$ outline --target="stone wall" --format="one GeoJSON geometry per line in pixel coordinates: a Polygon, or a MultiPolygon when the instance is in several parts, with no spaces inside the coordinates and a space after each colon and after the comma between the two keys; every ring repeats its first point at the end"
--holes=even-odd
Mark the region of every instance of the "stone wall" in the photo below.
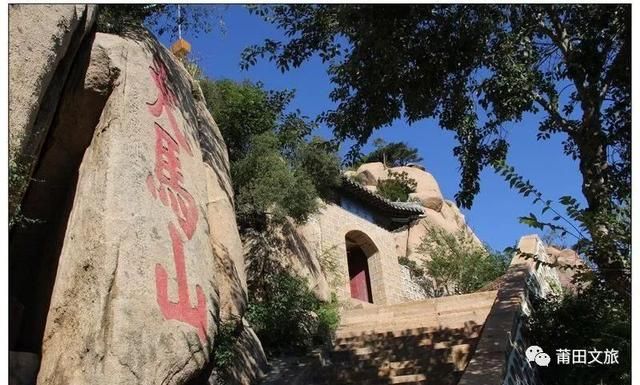
{"type": "MultiPolygon", "coordinates": [[[[558,273],[556,269],[541,266],[536,268],[535,263],[516,254],[500,283],[496,301],[488,316],[475,352],[458,385],[541,385],[534,364],[528,362],[524,354],[528,344],[523,335],[523,315],[530,314],[528,299],[530,295],[546,296],[557,292],[560,288],[558,273]]],[[[537,235],[529,235],[521,238],[517,247],[524,253],[535,255],[540,260],[549,262],[550,258],[537,235]]]]}
{"type": "Polygon", "coordinates": [[[401,271],[403,291],[403,296],[406,301],[419,301],[424,299],[429,298],[429,294],[412,278],[410,269],[402,264],[400,267],[401,271]]]}
{"type": "Polygon", "coordinates": [[[469,231],[472,239],[477,239],[468,228],[463,217],[457,210],[452,202],[445,201],[440,213],[425,207],[425,215],[407,226],[392,232],[385,229],[332,203],[325,204],[318,214],[312,216],[306,224],[295,228],[305,246],[314,256],[315,261],[328,254],[340,264],[338,280],[328,277],[323,279],[313,278],[317,275],[315,269],[300,273],[303,270],[295,269],[298,273],[308,277],[314,286],[326,287],[326,282],[340,281],[335,288],[339,299],[350,301],[350,291],[345,238],[349,233],[351,237],[360,237],[362,246],[369,249],[369,270],[374,304],[389,304],[428,298],[428,294],[411,278],[409,273],[398,262],[398,256],[407,256],[421,265],[425,257],[418,253],[416,249],[426,234],[426,226],[433,226],[450,233],[463,229],[469,231]]]}
{"type": "Polygon", "coordinates": [[[350,291],[345,238],[348,233],[367,235],[361,240],[367,247],[375,250],[369,258],[369,268],[373,300],[374,304],[390,304],[404,302],[402,276],[395,246],[394,234],[343,209],[335,204],[327,203],[318,214],[313,216],[308,222],[297,229],[304,238],[310,249],[316,256],[325,253],[331,253],[339,266],[338,273],[342,278],[339,287],[335,288],[339,300],[350,301],[350,291]]]}

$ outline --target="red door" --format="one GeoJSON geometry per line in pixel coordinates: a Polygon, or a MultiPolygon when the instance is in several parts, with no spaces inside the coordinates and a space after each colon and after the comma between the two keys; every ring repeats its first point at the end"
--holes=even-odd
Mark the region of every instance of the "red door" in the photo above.
{"type": "Polygon", "coordinates": [[[355,247],[347,250],[348,258],[349,273],[350,281],[351,297],[363,301],[372,303],[369,273],[366,254],[359,248],[355,247]]]}

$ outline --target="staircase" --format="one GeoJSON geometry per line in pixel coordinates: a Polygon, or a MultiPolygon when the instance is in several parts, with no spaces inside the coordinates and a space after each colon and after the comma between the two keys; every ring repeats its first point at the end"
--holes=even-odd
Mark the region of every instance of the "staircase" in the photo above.
{"type": "Polygon", "coordinates": [[[455,385],[464,371],[477,342],[483,324],[496,298],[496,290],[464,295],[445,297],[393,305],[366,307],[346,311],[342,316],[341,326],[336,332],[333,351],[330,358],[332,365],[323,367],[314,382],[328,384],[352,384],[367,385],[400,384],[455,385]]]}

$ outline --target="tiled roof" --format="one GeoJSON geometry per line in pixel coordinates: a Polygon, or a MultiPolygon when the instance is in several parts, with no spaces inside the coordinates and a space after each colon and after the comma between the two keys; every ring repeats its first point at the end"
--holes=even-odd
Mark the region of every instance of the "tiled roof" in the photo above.
{"type": "Polygon", "coordinates": [[[424,207],[418,203],[412,202],[394,202],[387,199],[376,193],[369,190],[358,182],[352,180],[346,176],[342,176],[342,189],[348,192],[380,210],[385,214],[396,217],[408,217],[420,215],[424,213],[424,207]]]}

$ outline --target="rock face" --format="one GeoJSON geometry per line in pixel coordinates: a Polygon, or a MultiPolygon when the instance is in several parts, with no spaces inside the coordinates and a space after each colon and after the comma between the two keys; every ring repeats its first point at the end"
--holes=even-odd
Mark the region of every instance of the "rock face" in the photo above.
{"type": "Polygon", "coordinates": [[[12,181],[19,181],[12,186],[9,217],[13,215],[23,195],[53,118],[60,95],[76,53],[95,21],[96,5],[18,5],[14,4],[9,6],[9,80],[9,149],[12,177],[12,181]]]}
{"type": "Polygon", "coordinates": [[[92,47],[87,77],[97,80],[93,87],[113,87],[80,167],[76,192],[64,239],[44,337],[42,363],[38,379],[41,384],[69,384],[182,383],[198,375],[204,363],[208,362],[216,327],[215,309],[218,304],[214,274],[214,254],[209,242],[210,233],[206,218],[207,188],[195,117],[190,96],[191,85],[186,75],[166,52],[150,40],[139,42],[98,33],[92,47]],[[100,83],[104,72],[119,75],[109,84],[100,83]]]}
{"type": "Polygon", "coordinates": [[[359,166],[356,172],[356,177],[366,186],[377,186],[378,180],[387,178],[387,172],[382,162],[373,162],[371,163],[366,163],[359,166]]]}
{"type": "Polygon", "coordinates": [[[418,199],[423,206],[438,212],[440,211],[443,205],[443,197],[438,184],[434,177],[430,173],[415,167],[395,167],[390,170],[397,173],[407,173],[408,177],[414,179],[417,183],[416,192],[410,194],[410,198],[418,199]]]}
{"type": "MultiPolygon", "coordinates": [[[[271,239],[267,242],[263,242],[261,234],[245,234],[243,241],[245,258],[249,269],[259,274],[262,268],[251,266],[256,254],[261,254],[270,249],[267,256],[283,270],[288,272],[307,281],[307,285],[317,299],[328,302],[331,298],[331,288],[329,282],[330,278],[326,277],[322,265],[322,259],[329,256],[320,253],[318,245],[312,244],[307,238],[309,226],[297,224],[291,218],[283,224],[271,225],[270,232],[271,239]]],[[[309,237],[313,240],[317,239],[315,234],[309,237]]]]}
{"type": "Polygon", "coordinates": [[[425,208],[423,217],[409,225],[407,233],[401,232],[396,233],[396,247],[399,254],[414,258],[420,258],[416,251],[427,231],[426,227],[435,227],[443,230],[450,234],[466,231],[474,242],[480,245],[481,242],[467,225],[464,216],[457,207],[454,202],[444,199],[437,182],[431,174],[425,171],[423,167],[413,166],[407,166],[387,168],[380,162],[362,164],[356,171],[349,174],[359,180],[367,188],[375,192],[378,181],[387,179],[390,171],[396,173],[406,173],[408,177],[416,181],[416,191],[410,194],[410,198],[418,200],[425,208]]]}
{"type": "Polygon", "coordinates": [[[410,194],[410,197],[418,200],[423,206],[438,212],[441,210],[443,203],[443,197],[436,180],[431,174],[420,168],[407,166],[386,168],[381,162],[364,163],[359,167],[355,173],[355,177],[364,185],[369,188],[377,186],[379,180],[385,180],[389,178],[389,172],[396,173],[406,173],[408,177],[416,181],[417,184],[415,192],[410,194]]]}
{"type": "Polygon", "coordinates": [[[11,116],[21,116],[10,124],[12,153],[28,153],[39,159],[35,174],[44,176],[42,184],[31,183],[24,198],[26,209],[38,217],[52,218],[44,227],[12,232],[10,260],[27,260],[11,265],[17,276],[24,277],[32,264],[47,284],[27,296],[21,295],[19,282],[14,286],[17,308],[25,309],[30,328],[23,322],[16,330],[35,330],[34,337],[15,343],[42,352],[37,384],[165,384],[206,383],[211,375],[213,346],[220,319],[236,319],[240,326],[239,356],[230,374],[238,384],[249,384],[259,377],[267,364],[260,343],[242,317],[246,302],[246,277],[240,239],[236,227],[226,146],[203,101],[201,90],[169,52],[150,37],[126,38],[98,33],[78,43],[74,40],[88,29],[86,22],[93,18],[93,7],[12,7],[12,30],[27,45],[42,39],[21,29],[20,23],[32,23],[59,38],[58,46],[33,50],[39,61],[28,63],[29,81],[14,80],[18,64],[18,47],[11,46],[11,116]],[[57,72],[74,44],[78,46],[62,79],[57,72]],[[60,81],[58,93],[36,94],[54,81],[60,81]],[[42,121],[43,132],[36,127],[48,109],[52,109],[49,123],[42,121]],[[47,256],[33,260],[42,250],[47,256]],[[33,150],[43,146],[43,154],[33,150]]]}
{"type": "Polygon", "coordinates": [[[287,249],[283,257],[284,265],[298,276],[305,278],[314,294],[320,301],[329,301],[331,298],[331,289],[327,278],[321,264],[321,258],[327,256],[314,254],[314,249],[309,243],[301,229],[295,227],[293,223],[289,223],[283,230],[283,235],[287,249]]]}
{"type": "Polygon", "coordinates": [[[39,358],[36,354],[27,352],[21,352],[9,351],[9,385],[28,385],[35,384],[39,362],[39,358]]]}

